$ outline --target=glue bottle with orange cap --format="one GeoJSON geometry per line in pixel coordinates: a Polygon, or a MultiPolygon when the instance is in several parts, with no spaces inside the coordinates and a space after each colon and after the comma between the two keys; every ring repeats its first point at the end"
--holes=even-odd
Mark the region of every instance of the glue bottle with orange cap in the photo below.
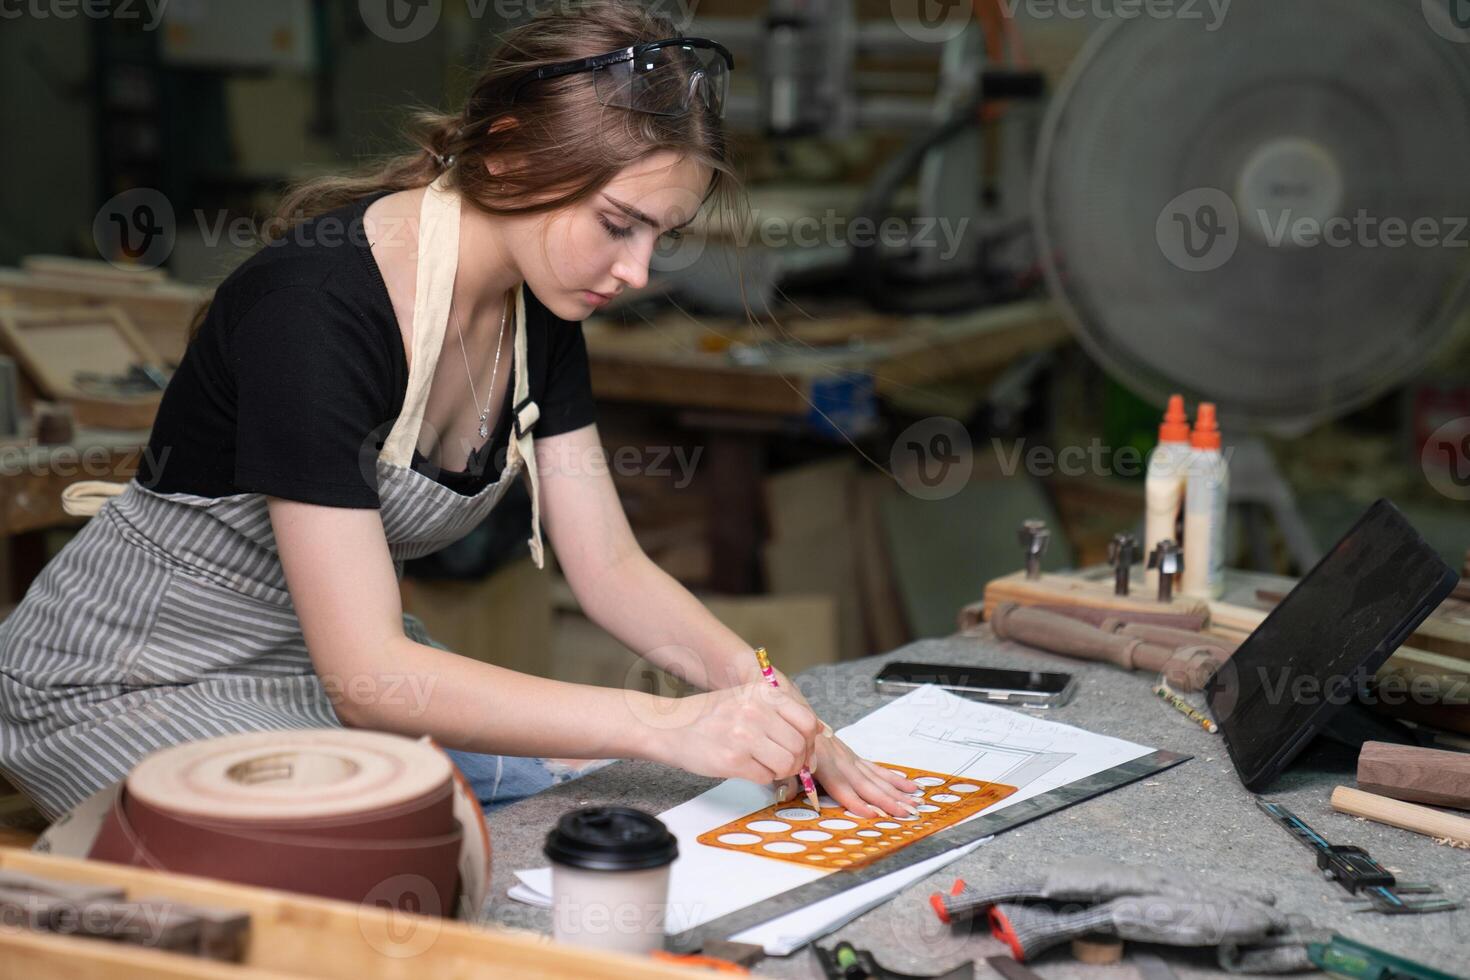
{"type": "Polygon", "coordinates": [[[1183,594],[1206,598],[1218,598],[1224,592],[1225,527],[1228,510],[1228,462],[1221,449],[1221,437],[1214,403],[1201,402],[1190,441],[1191,450],[1185,496],[1184,564],[1182,579],[1183,594]]]}
{"type": "Polygon", "coordinates": [[[1147,557],[1162,539],[1179,542],[1189,462],[1191,458],[1190,429],[1182,395],[1170,395],[1166,412],[1159,429],[1159,443],[1150,456],[1146,476],[1145,540],[1142,547],[1147,589],[1150,595],[1157,590],[1158,569],[1147,569],[1147,557]]]}

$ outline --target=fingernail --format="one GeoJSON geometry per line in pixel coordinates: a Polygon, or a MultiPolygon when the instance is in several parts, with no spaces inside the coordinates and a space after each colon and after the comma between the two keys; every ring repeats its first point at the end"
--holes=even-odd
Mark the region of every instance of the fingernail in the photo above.
{"type": "Polygon", "coordinates": [[[891,819],[891,815],[882,809],[876,806],[874,806],[875,815],[881,818],[891,819]]]}
{"type": "Polygon", "coordinates": [[[790,794],[790,787],[786,785],[782,785],[778,792],[778,800],[781,802],[785,802],[788,798],[790,794]]]}

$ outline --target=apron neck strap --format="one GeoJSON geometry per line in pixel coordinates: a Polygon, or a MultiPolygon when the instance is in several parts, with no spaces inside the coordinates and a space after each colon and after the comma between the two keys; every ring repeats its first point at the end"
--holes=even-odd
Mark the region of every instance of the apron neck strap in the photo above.
{"type": "Polygon", "coordinates": [[[420,214],[415,294],[412,328],[412,354],[403,406],[380,455],[385,462],[402,467],[410,466],[422,424],[425,405],[441,350],[453,296],[459,253],[460,198],[458,194],[447,187],[444,174],[425,189],[420,214]]]}
{"type": "MultiPolygon", "coordinates": [[[[459,255],[461,197],[448,183],[443,174],[426,189],[421,207],[412,334],[412,355],[403,406],[378,458],[397,467],[409,468],[417,446],[430,386],[439,360],[452,302],[459,255]]],[[[529,544],[532,557],[539,568],[544,564],[539,515],[539,482],[531,431],[539,417],[539,407],[530,399],[524,285],[514,289],[514,383],[508,468],[525,465],[532,504],[532,532],[529,544]]]]}

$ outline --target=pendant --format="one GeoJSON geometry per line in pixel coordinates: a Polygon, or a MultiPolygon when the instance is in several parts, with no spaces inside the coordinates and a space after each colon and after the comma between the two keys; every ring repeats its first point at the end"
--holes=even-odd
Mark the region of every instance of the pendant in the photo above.
{"type": "Polygon", "coordinates": [[[487,438],[489,433],[488,431],[487,418],[488,412],[480,414],[478,433],[481,439],[487,438]]]}

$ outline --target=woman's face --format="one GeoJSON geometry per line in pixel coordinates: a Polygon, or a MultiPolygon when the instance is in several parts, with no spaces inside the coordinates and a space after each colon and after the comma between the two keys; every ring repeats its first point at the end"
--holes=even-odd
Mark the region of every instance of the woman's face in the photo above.
{"type": "Polygon", "coordinates": [[[646,285],[651,258],[662,234],[666,243],[676,236],[668,233],[693,219],[713,175],[707,166],[661,151],[628,166],[599,191],[578,204],[515,224],[508,245],[530,290],[557,316],[568,321],[580,321],[624,289],[637,289],[646,285]]]}

